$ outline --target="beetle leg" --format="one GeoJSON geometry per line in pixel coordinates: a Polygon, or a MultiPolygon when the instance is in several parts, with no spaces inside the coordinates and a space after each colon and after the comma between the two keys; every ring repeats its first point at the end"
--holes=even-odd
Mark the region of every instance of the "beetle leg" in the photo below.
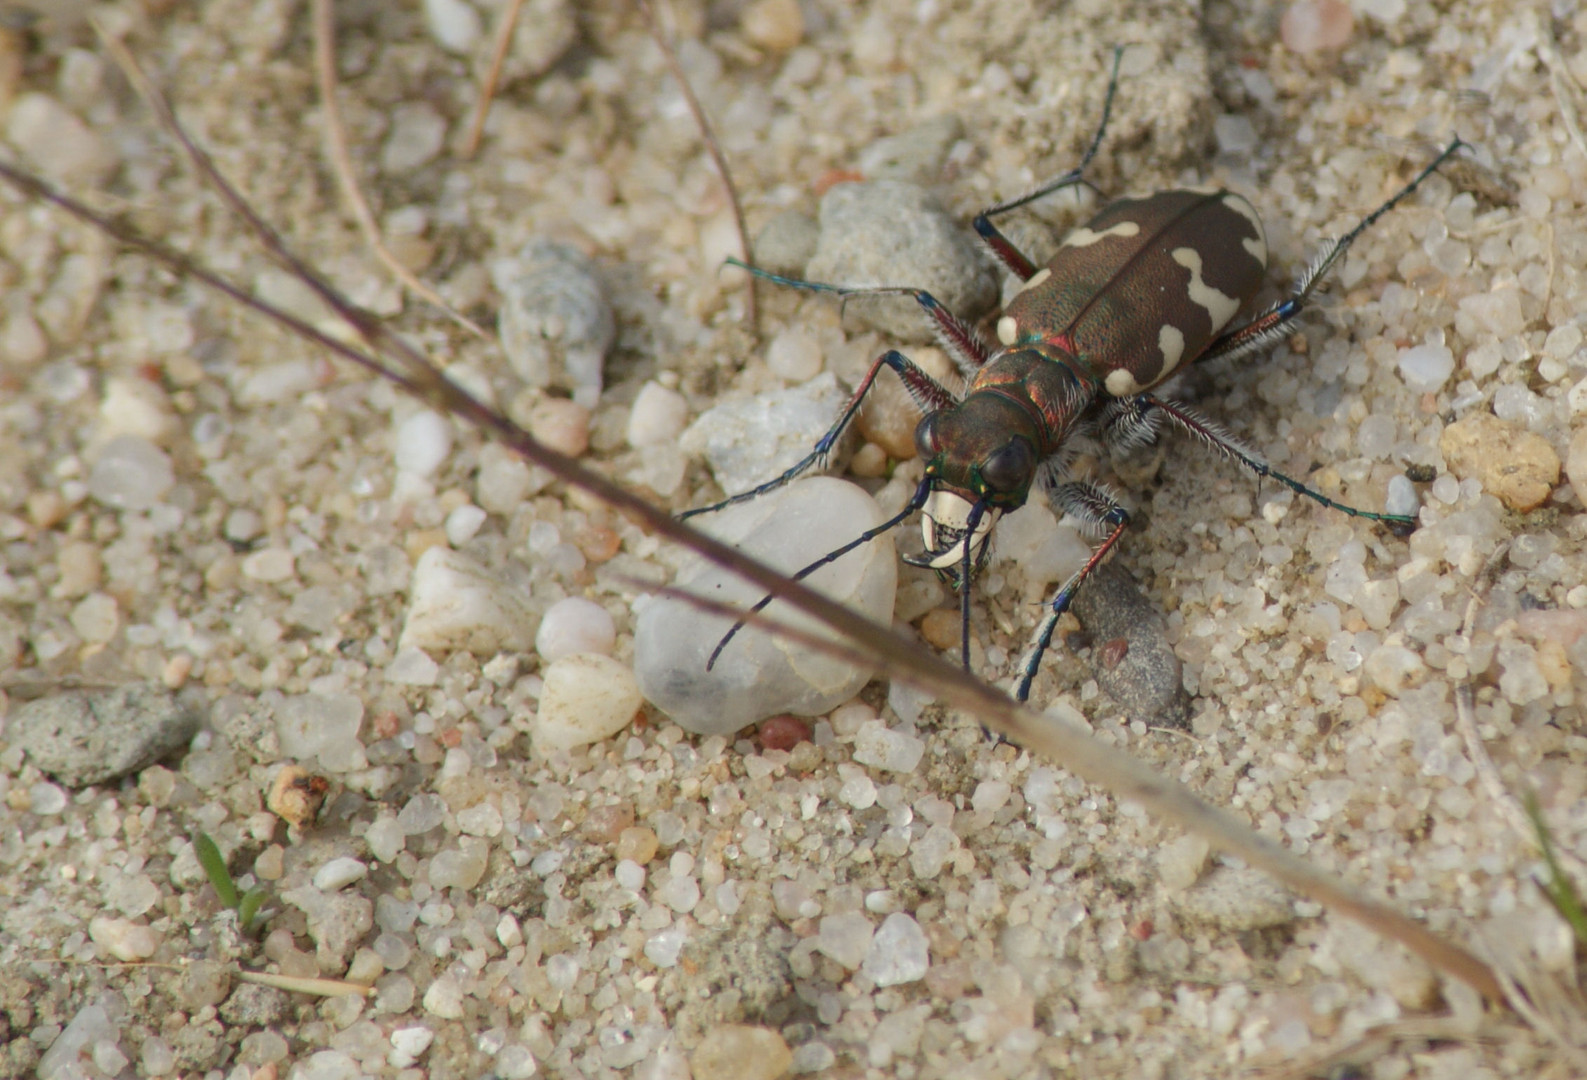
{"type": "Polygon", "coordinates": [[[1117,450],[1128,450],[1150,445],[1155,442],[1160,427],[1161,413],[1139,396],[1123,398],[1109,398],[1103,404],[1095,421],[1097,435],[1106,447],[1117,450]]]}
{"type": "Polygon", "coordinates": [[[1115,47],[1108,87],[1099,124],[1079,165],[1059,177],[1015,198],[998,204],[979,213],[973,220],[973,227],[996,256],[1008,269],[1023,281],[1029,281],[1038,270],[1035,266],[991,221],[991,217],[1016,209],[1062,189],[1082,184],[1101,194],[1096,187],[1083,177],[1084,170],[1096,155],[1107,127],[1117,87],[1120,62],[1125,46],[1115,47]]]}
{"type": "Polygon", "coordinates": [[[824,466],[843,434],[855,417],[881,370],[886,367],[896,372],[913,400],[923,411],[931,413],[956,402],[958,397],[897,350],[889,350],[874,361],[834,423],[805,457],[775,478],[750,490],[730,497],[715,504],[686,511],[678,515],[679,520],[722,509],[760,496],[785,485],[810,469],[824,466]]]}
{"type": "Polygon", "coordinates": [[[1220,425],[1182,404],[1157,398],[1150,394],[1142,394],[1135,399],[1147,407],[1160,412],[1182,430],[1225,457],[1243,466],[1260,477],[1269,478],[1322,505],[1354,517],[1385,523],[1398,535],[1408,535],[1415,527],[1415,519],[1409,516],[1365,511],[1335,501],[1300,482],[1274,470],[1257,451],[1244,445],[1220,425]]]}
{"type": "Polygon", "coordinates": [[[1103,488],[1091,483],[1071,482],[1058,485],[1048,492],[1049,498],[1056,507],[1079,519],[1092,529],[1108,529],[1107,534],[1084,565],[1064,583],[1048,604],[1048,611],[1037,631],[1031,647],[1020,666],[1014,699],[1025,702],[1043,656],[1049,647],[1059,619],[1069,608],[1079,588],[1101,563],[1119,540],[1131,520],[1128,511],[1103,488]]]}
{"type": "Polygon", "coordinates": [[[1298,281],[1294,293],[1243,325],[1219,336],[1196,359],[1197,363],[1212,359],[1244,355],[1276,342],[1284,335],[1286,326],[1301,313],[1321,281],[1361,235],[1382,216],[1411,194],[1448,159],[1461,148],[1470,146],[1457,137],[1408,183],[1343,236],[1330,242],[1311,263],[1298,281]]]}
{"type": "Polygon", "coordinates": [[[906,295],[914,298],[931,320],[934,333],[951,355],[957,367],[968,378],[988,360],[992,350],[975,329],[964,322],[927,291],[904,286],[843,286],[794,278],[772,273],[729,256],[725,263],[744,269],[756,277],[784,286],[810,291],[831,293],[840,297],[844,302],[853,297],[906,295]]]}

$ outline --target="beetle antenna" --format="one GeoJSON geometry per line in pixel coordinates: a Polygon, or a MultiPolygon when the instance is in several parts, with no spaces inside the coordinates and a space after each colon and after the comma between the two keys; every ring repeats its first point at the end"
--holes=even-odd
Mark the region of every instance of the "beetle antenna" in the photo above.
{"type": "MultiPolygon", "coordinates": [[[[873,539],[895,528],[924,505],[932,492],[933,477],[925,476],[910,499],[896,515],[872,529],[867,530],[854,540],[830,552],[791,575],[790,581],[799,581],[873,539]]],[[[776,597],[768,593],[746,611],[744,617],[734,624],[718,642],[707,661],[706,670],[711,670],[726,646],[747,623],[748,619],[765,609],[776,597]]]]}

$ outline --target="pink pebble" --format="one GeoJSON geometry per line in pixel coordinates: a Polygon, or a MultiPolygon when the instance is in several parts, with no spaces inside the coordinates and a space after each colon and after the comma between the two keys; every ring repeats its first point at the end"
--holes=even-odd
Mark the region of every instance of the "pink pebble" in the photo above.
{"type": "Polygon", "coordinates": [[[1354,15],[1349,5],[1342,0],[1297,0],[1286,11],[1280,20],[1280,36],[1285,47],[1296,53],[1303,54],[1341,48],[1350,41],[1354,27],[1354,15]]]}

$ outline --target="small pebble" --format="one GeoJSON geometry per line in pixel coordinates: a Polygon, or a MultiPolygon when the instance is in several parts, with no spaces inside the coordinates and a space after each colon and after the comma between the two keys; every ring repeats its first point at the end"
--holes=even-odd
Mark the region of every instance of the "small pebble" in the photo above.
{"type": "Polygon", "coordinates": [[[115,598],[105,593],[94,593],[81,600],[72,610],[68,618],[74,630],[87,644],[104,644],[110,642],[120,629],[120,619],[119,606],[115,598]]]}
{"type": "Polygon", "coordinates": [[[633,671],[621,663],[601,654],[581,653],[562,657],[551,664],[543,673],[544,683],[537,712],[530,726],[536,752],[543,754],[601,741],[616,734],[630,723],[643,702],[633,671]]]}
{"type": "Polygon", "coordinates": [[[1167,624],[1159,608],[1145,597],[1133,579],[1115,563],[1107,563],[1092,574],[1075,596],[1074,613],[1093,640],[1112,647],[1092,649],[1093,673],[1099,685],[1135,719],[1154,725],[1174,727],[1182,725],[1189,705],[1183,686],[1182,664],[1167,637],[1167,624]]]}
{"type": "Polygon", "coordinates": [[[754,239],[755,262],[762,268],[771,272],[792,276],[801,276],[806,266],[815,253],[819,237],[819,228],[813,219],[796,210],[786,210],[770,218],[754,239]]]}
{"type": "Polygon", "coordinates": [[[441,653],[462,649],[487,658],[502,652],[525,652],[531,647],[538,620],[523,592],[507,587],[470,557],[443,547],[431,547],[423,553],[414,569],[410,591],[411,600],[398,647],[431,650],[441,653]]]}
{"type": "Polygon", "coordinates": [[[443,1019],[461,1019],[463,1015],[464,990],[458,980],[449,975],[442,975],[434,980],[426,991],[423,998],[423,1006],[426,1011],[443,1019]]]}
{"type": "Polygon", "coordinates": [[[880,721],[872,721],[861,728],[854,742],[854,760],[860,764],[895,772],[914,772],[925,752],[925,741],[913,735],[892,730],[880,721]]]}
{"type": "Polygon", "coordinates": [[[1462,479],[1474,476],[1480,480],[1484,489],[1513,510],[1524,512],[1537,508],[1548,498],[1559,479],[1560,460],[1547,439],[1488,413],[1474,413],[1446,427],[1440,436],[1439,448],[1449,469],[1462,479]]]}
{"type": "Polygon", "coordinates": [[[388,1063],[397,1068],[409,1068],[427,1051],[436,1036],[431,1029],[420,1026],[410,1026],[397,1029],[391,1032],[389,1039],[392,1049],[387,1059],[388,1063]]]}
{"type": "Polygon", "coordinates": [[[964,136],[964,123],[957,114],[947,113],[927,120],[904,132],[875,140],[861,149],[858,161],[859,172],[866,178],[908,181],[930,187],[940,181],[951,150],[964,136]]]}
{"type": "Polygon", "coordinates": [[[768,345],[766,351],[766,362],[771,371],[780,378],[790,383],[802,383],[820,374],[824,363],[824,356],[819,340],[810,331],[794,325],[779,332],[768,345]]]}
{"type": "Polygon", "coordinates": [[[1303,54],[1341,48],[1349,42],[1354,30],[1354,15],[1349,4],[1341,0],[1297,0],[1284,13],[1280,20],[1280,37],[1285,47],[1293,52],[1303,54]]]}
{"type": "MultiPolygon", "coordinates": [[[[968,229],[954,219],[926,189],[905,181],[883,180],[839,185],[826,192],[820,206],[820,239],[806,272],[811,279],[848,285],[907,285],[930,292],[945,308],[970,322],[992,309],[999,299],[999,279],[981,244],[968,229]]],[[[926,343],[934,341],[933,324],[911,297],[853,300],[844,314],[899,341],[926,343]]]]}
{"type": "Polygon", "coordinates": [[[241,564],[244,576],[252,580],[267,583],[277,583],[289,580],[295,575],[295,561],[291,552],[283,548],[271,547],[254,552],[246,557],[241,564]]]}
{"type": "Polygon", "coordinates": [[[28,791],[28,812],[39,815],[54,815],[64,810],[68,804],[67,793],[60,787],[52,783],[41,782],[31,785],[28,791]]]}
{"type": "Polygon", "coordinates": [[[316,888],[329,892],[338,890],[366,876],[368,872],[367,866],[358,860],[348,857],[338,857],[324,864],[314,875],[313,883],[316,888]]]}
{"type": "MultiPolygon", "coordinates": [[[[634,668],[645,697],[685,729],[700,734],[729,734],[781,712],[815,716],[854,696],[870,678],[870,669],[847,658],[835,658],[749,629],[737,635],[708,671],[705,662],[731,623],[727,618],[704,612],[682,600],[654,599],[638,612],[634,633],[634,668]]],[[[818,477],[796,482],[767,495],[700,520],[701,527],[768,564],[792,573],[882,520],[880,509],[869,495],[846,481],[818,477]]],[[[898,568],[889,536],[882,536],[811,575],[806,583],[877,620],[892,613],[898,568]]],[[[760,598],[760,590],[710,564],[697,561],[681,570],[675,586],[701,592],[717,601],[747,605],[760,598]]],[[[773,605],[768,612],[776,618],[780,607],[773,605]]]]}
{"type": "Polygon", "coordinates": [[[311,774],[300,766],[288,764],[278,772],[266,799],[266,806],[270,811],[296,828],[303,828],[314,823],[323,804],[329,782],[311,774]]]}
{"type": "Polygon", "coordinates": [[[650,828],[639,826],[624,829],[619,836],[615,846],[616,857],[621,860],[629,860],[641,866],[650,862],[658,852],[659,843],[656,833],[650,828]]]}
{"type": "Polygon", "coordinates": [[[548,664],[576,653],[596,653],[609,656],[616,644],[615,623],[606,608],[593,601],[579,597],[568,597],[555,603],[546,611],[536,635],[535,646],[543,661],[548,664]]]}
{"type": "Polygon", "coordinates": [[[826,431],[848,397],[832,372],[825,372],[798,386],[764,393],[746,400],[725,401],[701,414],[680,437],[680,446],[686,454],[705,456],[717,482],[729,496],[745,492],[774,477],[803,458],[826,431]]]}
{"type": "Polygon", "coordinates": [[[135,772],[186,745],[199,728],[200,718],[180,704],[170,693],[140,686],[127,686],[108,690],[62,691],[16,707],[7,721],[8,742],[25,749],[31,763],[67,787],[73,789],[106,782],[135,772]]]}
{"type": "Polygon", "coordinates": [[[869,954],[875,930],[870,920],[863,913],[850,912],[821,917],[816,942],[816,949],[850,971],[858,970],[869,954]]]}
{"type": "Polygon", "coordinates": [[[792,1064],[792,1053],[780,1034],[771,1029],[738,1024],[725,1024],[707,1030],[690,1057],[689,1064],[693,1080],[775,1080],[786,1072],[792,1064]]]}
{"type": "Polygon", "coordinates": [[[1453,373],[1455,364],[1452,351],[1447,346],[1423,344],[1402,350],[1398,360],[1398,368],[1409,389],[1418,392],[1430,392],[1439,390],[1453,373]]]}
{"type": "Polygon", "coordinates": [[[1293,900],[1287,892],[1269,876],[1255,869],[1222,866],[1215,869],[1193,887],[1171,898],[1177,911],[1187,921],[1204,924],[1225,932],[1240,932],[1288,925],[1296,920],[1293,900]]]}
{"type": "Polygon", "coordinates": [[[9,105],[6,121],[6,138],[34,168],[51,178],[93,188],[101,187],[117,161],[112,147],[72,112],[54,99],[41,93],[24,93],[9,105]]]}
{"type": "Polygon", "coordinates": [[[381,170],[389,176],[398,177],[416,170],[434,160],[440,153],[445,137],[447,125],[446,119],[429,102],[401,102],[389,111],[390,125],[386,139],[380,151],[381,170]]]}
{"type": "Polygon", "coordinates": [[[760,724],[758,731],[762,748],[766,750],[790,750],[801,742],[809,742],[812,737],[812,731],[808,722],[799,717],[788,715],[782,715],[769,718],[760,724]]]}
{"type": "Polygon", "coordinates": [[[175,483],[175,474],[168,454],[147,439],[136,435],[122,435],[110,440],[102,446],[89,472],[88,487],[91,496],[110,509],[130,511],[148,510],[159,504],[175,483]]]}
{"type": "Polygon", "coordinates": [[[440,467],[450,453],[452,445],[452,431],[450,422],[432,410],[421,410],[400,421],[392,437],[395,463],[398,469],[421,477],[429,477],[440,467]]]}
{"type": "Polygon", "coordinates": [[[590,437],[590,411],[572,399],[548,397],[536,403],[528,416],[529,433],[538,441],[567,457],[578,458],[588,449],[590,437]]]}
{"type": "Polygon", "coordinates": [[[593,409],[603,388],[605,357],[616,335],[615,317],[592,262],[576,249],[544,240],[529,244],[516,259],[501,261],[491,269],[502,300],[497,319],[502,347],[516,375],[531,387],[557,386],[572,391],[575,402],[593,409]]]}
{"type": "Polygon", "coordinates": [[[1386,693],[1396,697],[1420,685],[1426,674],[1426,667],[1419,653],[1400,645],[1384,644],[1373,650],[1364,662],[1363,673],[1371,682],[1386,693]]]}
{"type": "Polygon", "coordinates": [[[628,445],[639,448],[675,442],[686,426],[688,418],[688,404],[681,394],[654,381],[649,381],[640,390],[630,412],[626,435],[628,445]]]}
{"type": "Polygon", "coordinates": [[[478,11],[464,0],[424,0],[426,24],[431,34],[441,47],[454,54],[466,56],[473,50],[482,33],[482,22],[478,11]]]}
{"type": "Polygon", "coordinates": [[[929,969],[929,943],[924,931],[912,916],[902,912],[895,912],[886,918],[872,939],[863,963],[863,971],[880,987],[894,986],[918,981],[926,976],[929,969]]]}
{"type": "Polygon", "coordinates": [[[755,0],[740,14],[740,29],[751,44],[775,52],[785,51],[799,44],[803,37],[805,29],[803,13],[798,0],[755,0]]]}
{"type": "Polygon", "coordinates": [[[89,937],[101,948],[117,960],[128,962],[147,960],[155,954],[160,944],[160,937],[148,926],[125,919],[102,916],[97,916],[89,922],[89,937]]]}
{"type": "Polygon", "coordinates": [[[429,865],[430,884],[437,889],[455,888],[472,889],[481,881],[488,866],[489,846],[484,840],[474,837],[461,837],[457,848],[443,850],[431,858],[429,865]]]}
{"type": "Polygon", "coordinates": [[[385,671],[386,680],[397,685],[424,686],[433,686],[437,681],[440,669],[438,664],[422,649],[411,647],[398,650],[385,671]]]}

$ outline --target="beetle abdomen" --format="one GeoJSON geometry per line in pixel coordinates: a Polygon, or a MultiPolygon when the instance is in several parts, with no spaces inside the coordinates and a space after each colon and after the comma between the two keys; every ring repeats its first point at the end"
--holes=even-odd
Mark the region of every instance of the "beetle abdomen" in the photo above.
{"type": "Polygon", "coordinates": [[[1268,261],[1265,236],[1254,208],[1240,195],[1220,190],[1176,190],[1111,203],[1086,225],[1071,232],[1047,267],[1037,272],[1008,306],[997,327],[1004,346],[1047,341],[1067,351],[1115,396],[1128,396],[1157,385],[1184,364],[1195,360],[1260,288],[1268,261]]]}

